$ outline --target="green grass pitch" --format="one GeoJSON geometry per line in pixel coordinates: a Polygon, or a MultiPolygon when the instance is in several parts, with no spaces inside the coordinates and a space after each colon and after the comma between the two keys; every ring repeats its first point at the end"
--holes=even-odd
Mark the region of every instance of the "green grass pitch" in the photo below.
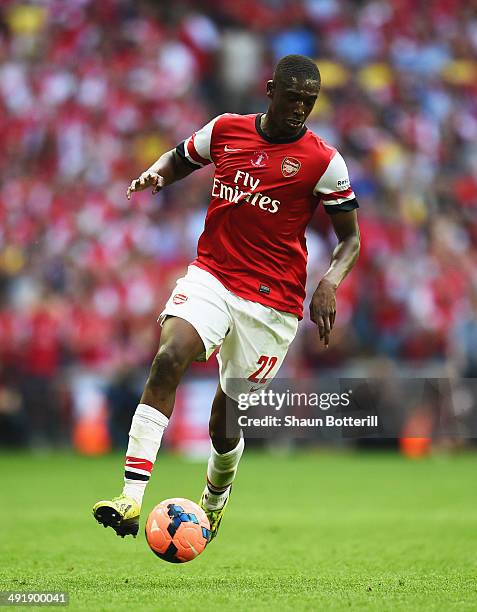
{"type": "MultiPolygon", "coordinates": [[[[79,457],[69,454],[51,455],[0,454],[2,502],[0,508],[0,590],[69,591],[70,609],[94,611],[191,610],[349,610],[477,610],[477,455],[467,454],[410,461],[393,454],[338,454],[319,452],[282,456],[245,452],[234,493],[217,538],[195,562],[175,566],[159,560],[148,550],[142,530],[136,540],[118,538],[111,529],[105,530],[92,519],[91,507],[96,500],[119,493],[122,481],[122,458],[118,455],[96,458],[79,457]]],[[[159,457],[145,500],[141,530],[148,511],[160,500],[176,495],[197,499],[202,488],[206,465],[164,454],[159,457]]]]}

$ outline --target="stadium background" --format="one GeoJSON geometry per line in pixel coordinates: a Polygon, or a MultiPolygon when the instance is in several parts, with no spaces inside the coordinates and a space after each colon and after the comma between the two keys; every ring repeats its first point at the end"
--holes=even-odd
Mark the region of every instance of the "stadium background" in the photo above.
{"type": "MultiPolygon", "coordinates": [[[[278,0],[178,2],[87,0],[17,2],[6,0],[0,8],[0,334],[0,444],[36,447],[75,447],[85,453],[104,452],[111,445],[123,450],[130,421],[159,338],[155,320],[174,283],[194,256],[210,193],[210,169],[203,170],[153,198],[150,193],[136,194],[130,203],[125,198],[126,185],[156,158],[220,112],[256,112],[266,110],[264,86],[278,57],[295,52],[315,57],[322,73],[322,93],[307,124],[344,154],[359,201],[362,249],[358,265],[339,290],[337,319],[330,348],[324,351],[312,323],[305,318],[280,375],[291,378],[319,375],[366,376],[420,374],[424,376],[477,375],[477,23],[475,2],[455,0],[415,1],[278,0]]],[[[178,394],[177,411],[167,438],[169,445],[191,452],[204,450],[209,404],[216,382],[216,364],[214,358],[206,365],[195,365],[178,394]]],[[[334,241],[326,215],[320,210],[308,231],[310,292],[327,265],[334,241]]]]}
{"type": "MultiPolygon", "coordinates": [[[[308,124],[343,152],[361,207],[362,249],[360,261],[339,291],[337,322],[328,351],[320,346],[316,328],[305,318],[280,375],[291,378],[324,377],[477,376],[477,5],[475,0],[212,0],[208,2],[108,0],[0,0],[0,471],[2,475],[0,594],[6,589],[70,592],[70,610],[168,610],[249,611],[290,610],[460,611],[476,609],[475,453],[456,440],[434,440],[430,454],[428,438],[411,438],[400,448],[421,458],[414,461],[388,449],[358,452],[313,445],[267,444],[267,453],[248,442],[219,538],[195,562],[179,566],[163,563],[148,551],[143,537],[121,539],[97,526],[90,514],[94,501],[120,492],[126,433],[160,335],[155,320],[176,279],[194,255],[210,193],[210,167],[155,196],[140,192],[129,203],[124,194],[129,181],[160,155],[214,115],[223,111],[254,112],[266,110],[264,86],[278,57],[296,51],[316,58],[323,75],[322,95],[308,124]]],[[[160,499],[182,496],[197,500],[203,486],[209,401],[217,380],[214,358],[206,365],[195,365],[178,394],[176,412],[166,435],[170,452],[161,452],[144,500],[143,517],[160,499]]],[[[327,265],[334,241],[326,215],[319,211],[308,232],[310,292],[327,265]]]]}

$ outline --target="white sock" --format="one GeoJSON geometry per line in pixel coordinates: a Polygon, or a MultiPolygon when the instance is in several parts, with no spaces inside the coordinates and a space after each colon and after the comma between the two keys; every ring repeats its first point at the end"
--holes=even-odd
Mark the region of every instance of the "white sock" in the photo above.
{"type": "Polygon", "coordinates": [[[244,440],[242,437],[236,447],[230,451],[224,454],[219,454],[211,443],[211,454],[208,462],[207,473],[207,484],[204,490],[203,498],[206,506],[209,510],[214,510],[222,507],[229,496],[230,490],[230,486],[235,478],[238,467],[244,448],[244,440]]]}
{"type": "Polygon", "coordinates": [[[129,433],[129,442],[126,456],[123,494],[132,498],[141,506],[144,493],[152,471],[161,442],[164,431],[170,420],[158,410],[146,404],[139,404],[136,409],[129,433]]]}

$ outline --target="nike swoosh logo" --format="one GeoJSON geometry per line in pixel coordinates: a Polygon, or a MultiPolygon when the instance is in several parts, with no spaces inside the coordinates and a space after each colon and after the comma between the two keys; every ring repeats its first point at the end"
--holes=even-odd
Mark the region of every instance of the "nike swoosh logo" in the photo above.
{"type": "Polygon", "coordinates": [[[260,390],[262,388],[258,387],[256,388],[251,388],[249,392],[252,393],[253,393],[260,390]]]}
{"type": "Polygon", "coordinates": [[[227,146],[229,145],[225,145],[224,147],[224,151],[227,152],[237,152],[242,150],[243,149],[235,148],[231,148],[227,146]]]}

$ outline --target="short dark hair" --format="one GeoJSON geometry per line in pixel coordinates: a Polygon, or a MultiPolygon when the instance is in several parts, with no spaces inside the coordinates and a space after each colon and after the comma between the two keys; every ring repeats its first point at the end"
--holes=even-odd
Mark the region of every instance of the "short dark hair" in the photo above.
{"type": "Polygon", "coordinates": [[[306,56],[297,54],[293,54],[282,57],[276,66],[273,77],[273,80],[286,84],[290,82],[293,77],[305,80],[309,79],[317,81],[320,86],[321,84],[321,76],[318,68],[315,62],[310,58],[306,56]]]}

